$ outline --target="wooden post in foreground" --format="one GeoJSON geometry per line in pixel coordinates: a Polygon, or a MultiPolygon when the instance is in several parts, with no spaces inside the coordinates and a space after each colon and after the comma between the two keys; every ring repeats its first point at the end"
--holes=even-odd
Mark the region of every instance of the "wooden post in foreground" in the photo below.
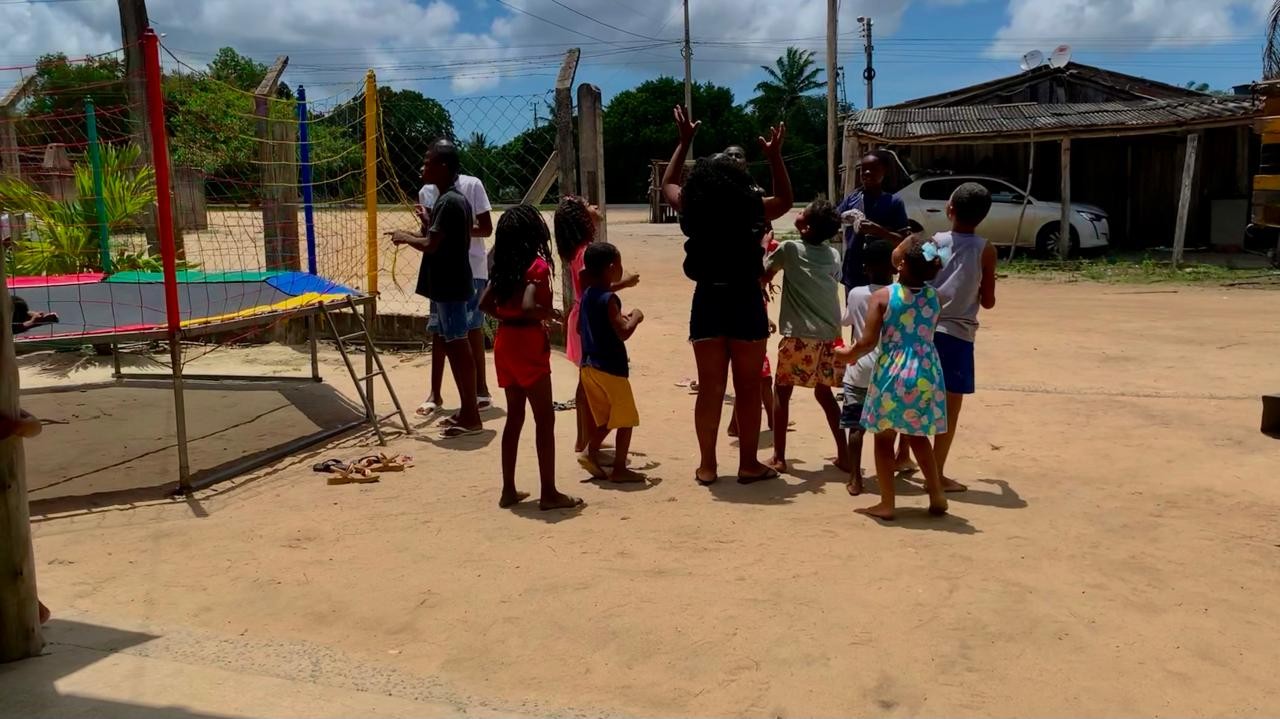
{"type": "Polygon", "coordinates": [[[256,138],[258,143],[258,158],[261,169],[261,181],[264,240],[264,267],[268,270],[301,270],[299,238],[295,134],[291,123],[287,124],[270,118],[270,104],[274,97],[281,77],[288,64],[288,56],[278,56],[255,91],[256,138]]]}
{"type": "Polygon", "coordinates": [[[595,241],[608,242],[604,167],[602,94],[598,87],[583,83],[578,89],[579,121],[579,164],[581,176],[581,191],[586,200],[600,209],[603,218],[595,241]]]}
{"type": "Polygon", "coordinates": [[[1179,197],[1178,213],[1176,222],[1172,263],[1175,268],[1182,262],[1185,245],[1187,225],[1191,199],[1191,194],[1195,176],[1199,139],[1199,133],[1192,133],[1187,136],[1181,189],[1179,197]]]}
{"type": "MultiPolygon", "coordinates": [[[[554,96],[555,100],[556,145],[559,161],[559,193],[561,197],[578,194],[576,159],[573,135],[573,108],[572,87],[580,57],[580,49],[574,48],[567,52],[557,78],[554,96]]],[[[566,267],[561,267],[563,313],[567,316],[575,300],[573,292],[572,279],[566,267]]]]}
{"type": "MultiPolygon", "coordinates": [[[[0,662],[9,662],[38,655],[43,647],[39,618],[33,551],[31,541],[23,440],[15,436],[0,440],[0,662]]],[[[0,336],[0,414],[15,419],[20,415],[18,374],[12,334],[12,309],[3,262],[0,262],[0,336]]]]}

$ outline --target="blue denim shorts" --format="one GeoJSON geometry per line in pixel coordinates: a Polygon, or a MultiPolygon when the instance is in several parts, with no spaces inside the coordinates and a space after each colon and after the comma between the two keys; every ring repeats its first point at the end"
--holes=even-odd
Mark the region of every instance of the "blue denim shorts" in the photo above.
{"type": "Polygon", "coordinates": [[[959,394],[973,394],[975,390],[975,374],[974,343],[939,332],[933,337],[943,372],[947,392],[959,394]]]}
{"type": "Polygon", "coordinates": [[[470,314],[467,301],[450,302],[441,302],[431,301],[430,306],[430,320],[428,326],[433,333],[441,336],[446,343],[467,338],[470,331],[470,314]]]}
{"type": "Polygon", "coordinates": [[[839,426],[844,429],[862,429],[861,418],[868,388],[864,387],[858,387],[846,382],[843,386],[843,406],[839,422],[839,426]]]}
{"type": "MultiPolygon", "coordinates": [[[[473,287],[474,291],[470,300],[465,303],[468,316],[467,321],[468,331],[480,330],[484,326],[485,318],[484,313],[480,311],[479,306],[480,297],[488,282],[486,279],[473,279],[473,287]]],[[[436,309],[437,303],[432,302],[427,327],[428,333],[444,335],[447,341],[449,332],[442,332],[436,309]]]]}

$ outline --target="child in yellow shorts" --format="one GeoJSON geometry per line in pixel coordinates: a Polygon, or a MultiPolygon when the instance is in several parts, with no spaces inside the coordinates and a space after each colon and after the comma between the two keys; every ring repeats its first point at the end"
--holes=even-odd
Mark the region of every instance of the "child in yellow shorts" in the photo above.
{"type": "Polygon", "coordinates": [[[637,308],[624,315],[620,299],[610,288],[624,276],[621,255],[616,246],[601,242],[592,244],[585,250],[583,274],[586,286],[581,298],[579,317],[582,345],[581,382],[595,426],[587,447],[578,457],[579,465],[597,479],[608,479],[614,482],[641,482],[645,478],[627,468],[627,460],[633,428],[639,425],[639,417],[629,380],[629,360],[625,344],[643,319],[643,314],[637,308]],[[611,473],[606,473],[599,464],[597,455],[604,440],[613,429],[617,431],[615,456],[611,473]]]}

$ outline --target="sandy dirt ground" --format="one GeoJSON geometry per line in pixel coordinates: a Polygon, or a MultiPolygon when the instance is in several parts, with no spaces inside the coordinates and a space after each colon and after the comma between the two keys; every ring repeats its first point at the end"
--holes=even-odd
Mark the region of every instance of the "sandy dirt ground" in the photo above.
{"type": "MultiPolygon", "coordinates": [[[[625,489],[586,483],[572,460],[572,416],[558,414],[558,482],[589,503],[581,512],[540,512],[532,504],[498,510],[500,409],[490,413],[485,435],[445,445],[427,428],[393,441],[390,450],[413,454],[417,467],[366,486],[329,486],[309,468],[319,457],[360,455],[371,443],[357,435],[183,500],[104,506],[36,517],[34,532],[41,595],[63,622],[50,627],[51,657],[0,669],[4,693],[49,680],[31,668],[88,646],[109,657],[149,657],[238,676],[262,677],[467,712],[543,715],[839,716],[1280,715],[1279,604],[1272,599],[1280,574],[1280,443],[1259,433],[1260,394],[1279,390],[1280,292],[1005,281],[996,311],[985,313],[977,347],[979,392],[966,406],[950,469],[973,489],[953,499],[949,518],[929,519],[920,490],[903,481],[900,521],[885,527],[852,512],[876,498],[846,496],[817,406],[800,392],[793,403],[792,475],[746,488],[731,481],[736,449],[727,437],[720,444],[723,480],[708,489],[694,484],[693,396],[676,384],[694,373],[685,337],[691,285],[680,274],[681,247],[674,227],[614,222],[609,234],[643,282],[623,298],[648,316],[629,346],[642,420],[633,447],[650,483],[625,489]],[[112,643],[113,631],[145,638],[112,643]]],[[[45,410],[64,422],[30,443],[32,486],[46,481],[55,455],[80,455],[91,469],[113,422],[96,419],[93,432],[78,432],[71,410],[88,416],[121,399],[95,400],[92,391],[70,395],[89,407],[54,402],[45,410]]],[[[210,370],[305,372],[305,355],[287,347],[221,351],[200,361],[210,370]]],[[[424,396],[428,358],[388,355],[396,387],[410,406],[424,396]]],[[[169,696],[149,685],[138,703],[166,703],[227,715],[250,715],[251,708],[206,703],[177,683],[169,696]]],[[[101,379],[107,368],[90,360],[52,373],[24,365],[24,385],[101,379]]],[[[224,402],[205,401],[208,423],[230,427],[271,403],[240,402],[228,391],[224,402]]],[[[520,466],[522,486],[537,491],[531,427],[526,428],[520,466]]],[[[573,370],[559,354],[553,359],[556,395],[567,400],[574,388],[573,370]]],[[[71,702],[90,690],[66,678],[50,696],[71,702]]],[[[130,405],[140,421],[170,410],[159,392],[152,407],[130,405]]],[[[280,419],[300,436],[318,425],[288,411],[280,419]]],[[[324,370],[336,390],[351,395],[330,352],[324,370]]],[[[140,481],[153,485],[166,471],[156,464],[140,481]]],[[[133,419],[118,415],[114,424],[125,434],[133,419]]],[[[153,431],[147,449],[166,446],[153,431]]]]}

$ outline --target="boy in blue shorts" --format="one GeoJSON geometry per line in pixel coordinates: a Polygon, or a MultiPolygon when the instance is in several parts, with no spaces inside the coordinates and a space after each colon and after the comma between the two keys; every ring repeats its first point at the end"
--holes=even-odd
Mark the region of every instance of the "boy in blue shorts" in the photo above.
{"type": "MultiPolygon", "coordinates": [[[[864,490],[862,470],[860,464],[865,430],[861,423],[862,411],[871,377],[880,353],[878,347],[854,363],[846,366],[843,381],[843,407],[840,419],[840,427],[848,431],[848,447],[850,466],[846,489],[851,496],[859,496],[864,490]]],[[[893,283],[895,272],[892,257],[894,245],[886,240],[874,240],[863,248],[861,272],[871,284],[852,288],[849,292],[842,321],[842,325],[852,327],[855,341],[863,334],[868,307],[873,293],[893,283]]]]}
{"type": "Polygon", "coordinates": [[[948,492],[961,492],[967,488],[949,477],[945,473],[946,463],[957,429],[964,396],[975,392],[974,344],[978,327],[978,309],[993,309],[996,302],[995,288],[997,255],[994,246],[975,232],[988,213],[992,202],[989,190],[977,183],[964,183],[953,192],[946,210],[952,225],[951,231],[935,234],[934,241],[939,247],[950,246],[951,256],[933,282],[942,300],[940,316],[934,339],[943,371],[947,394],[947,431],[935,436],[934,453],[944,490],[948,492]]]}

